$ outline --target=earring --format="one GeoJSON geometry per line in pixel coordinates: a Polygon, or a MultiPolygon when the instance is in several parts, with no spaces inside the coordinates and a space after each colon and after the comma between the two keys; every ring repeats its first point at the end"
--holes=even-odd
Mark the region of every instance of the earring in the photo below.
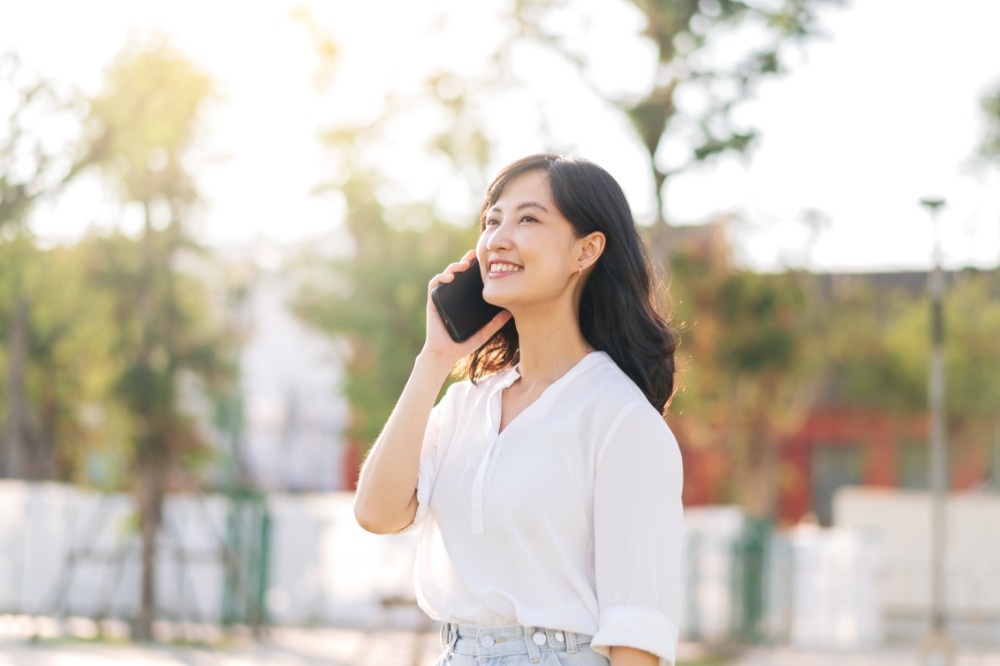
{"type": "Polygon", "coordinates": [[[579,266],[578,267],[578,277],[582,277],[582,265],[581,265],[579,266]]]}

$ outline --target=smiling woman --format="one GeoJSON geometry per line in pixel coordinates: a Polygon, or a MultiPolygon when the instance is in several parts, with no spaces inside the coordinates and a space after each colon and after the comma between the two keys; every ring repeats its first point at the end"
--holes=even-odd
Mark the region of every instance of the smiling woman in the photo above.
{"type": "Polygon", "coordinates": [[[404,391],[362,470],[355,507],[358,522],[371,532],[392,533],[414,525],[421,529],[416,576],[418,602],[430,616],[443,621],[441,664],[470,665],[485,656],[504,656],[510,666],[539,662],[588,665],[673,663],[677,646],[682,535],[682,468],[678,446],[663,417],[673,389],[674,335],[654,306],[654,278],[630,210],[620,187],[605,170],[585,160],[546,154],[524,158],[503,169],[486,192],[478,247],[431,280],[429,290],[452,282],[478,258],[485,300],[505,309],[464,343],[451,340],[432,305],[427,306],[427,337],[404,391]],[[462,359],[470,380],[452,385],[437,407],[433,403],[450,371],[462,359]]]}

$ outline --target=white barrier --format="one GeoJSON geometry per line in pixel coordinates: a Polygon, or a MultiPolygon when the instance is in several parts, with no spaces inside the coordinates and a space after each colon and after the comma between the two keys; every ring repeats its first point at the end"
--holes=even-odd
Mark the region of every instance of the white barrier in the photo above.
{"type": "MultiPolygon", "coordinates": [[[[137,611],[140,552],[132,501],[128,495],[103,495],[70,486],[0,480],[0,612],[130,618],[137,611]]],[[[888,582],[902,555],[910,558],[921,545],[919,512],[912,515],[878,493],[875,504],[865,495],[841,492],[835,506],[838,521],[856,526],[853,530],[800,529],[774,537],[765,574],[768,603],[762,629],[796,646],[862,649],[882,641],[883,605],[899,602],[888,582]]],[[[346,624],[368,627],[386,620],[387,606],[412,604],[412,565],[416,533],[387,536],[370,535],[357,526],[352,513],[353,494],[337,492],[305,495],[271,494],[266,499],[270,525],[265,608],[268,621],[279,625],[346,624]]],[[[220,622],[227,590],[223,555],[230,504],[224,496],[169,496],[159,545],[158,604],[161,617],[191,621],[220,622]]],[[[737,547],[745,526],[741,511],[732,507],[690,508],[686,513],[687,538],[681,623],[684,634],[702,640],[727,640],[740,618],[741,565],[737,547]]],[[[997,504],[969,502],[953,516],[953,567],[962,563],[966,575],[985,569],[996,586],[998,555],[997,504]]],[[[1000,605],[1000,590],[979,586],[974,593],[957,586],[950,599],[985,611],[1000,605]]],[[[906,602],[918,605],[924,600],[912,591],[906,602]]]]}
{"type": "Polygon", "coordinates": [[[882,644],[884,632],[882,610],[878,592],[879,554],[875,541],[862,534],[842,529],[821,529],[814,527],[800,527],[783,537],[791,556],[787,562],[789,569],[783,572],[776,561],[772,572],[774,576],[788,575],[791,579],[788,611],[790,615],[788,643],[797,647],[832,649],[868,649],[882,644]]]}
{"type": "MultiPolygon", "coordinates": [[[[882,566],[877,578],[880,595],[887,611],[925,617],[929,615],[931,580],[931,507],[929,494],[921,491],[904,491],[861,488],[843,488],[834,498],[834,522],[838,525],[866,535],[877,542],[882,556],[882,566]]],[[[951,494],[946,503],[945,560],[944,564],[946,609],[950,617],[1000,620],[1000,495],[983,493],[951,494]]]]}
{"type": "Polygon", "coordinates": [[[735,604],[734,588],[738,575],[734,549],[744,530],[745,520],[742,511],[732,506],[690,508],[685,511],[686,554],[682,576],[683,596],[681,626],[686,633],[704,641],[721,641],[729,638],[736,623],[739,610],[735,604]]]}
{"type": "MultiPolygon", "coordinates": [[[[132,498],[123,494],[107,495],[59,484],[0,481],[0,612],[97,617],[129,617],[137,614],[140,567],[140,545],[132,498]]],[[[269,621],[279,624],[370,624],[381,620],[385,599],[396,603],[413,598],[411,577],[415,533],[381,537],[365,533],[353,520],[351,492],[309,495],[270,495],[266,501],[271,521],[265,608],[269,621]]],[[[167,498],[158,546],[157,603],[160,616],[186,621],[221,622],[225,589],[224,555],[229,501],[223,496],[172,495],[167,498]]]]}

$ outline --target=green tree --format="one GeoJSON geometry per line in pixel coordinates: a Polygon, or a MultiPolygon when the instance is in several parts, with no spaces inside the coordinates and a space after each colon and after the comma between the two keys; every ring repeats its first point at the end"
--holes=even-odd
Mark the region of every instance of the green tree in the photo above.
{"type": "Polygon", "coordinates": [[[137,640],[151,640],[155,606],[155,553],[168,475],[198,450],[202,439],[181,405],[180,380],[188,375],[210,382],[223,382],[231,373],[219,323],[205,316],[204,291],[177,269],[179,261],[198,252],[186,229],[199,198],[187,161],[198,137],[199,121],[212,94],[212,81],[162,40],[149,44],[131,44],[116,58],[109,69],[103,91],[91,100],[87,122],[91,143],[106,146],[96,164],[104,177],[115,186],[122,203],[142,211],[143,226],[138,240],[119,234],[93,241],[102,260],[92,270],[92,279],[111,295],[117,335],[116,343],[122,362],[116,381],[116,396],[128,414],[134,443],[132,463],[139,509],[142,544],[141,610],[134,629],[137,640]]]}
{"type": "Polygon", "coordinates": [[[671,266],[672,296],[676,304],[675,321],[680,329],[682,343],[678,350],[681,388],[671,408],[672,418],[701,443],[712,443],[726,453],[730,469],[717,493],[741,504],[753,518],[772,520],[775,510],[778,449],[780,438],[800,425],[816,394],[816,373],[811,336],[816,328],[816,315],[811,309],[806,278],[796,273],[764,274],[714,267],[687,252],[679,252],[671,266]]]}
{"type": "Polygon", "coordinates": [[[73,143],[78,138],[73,128],[79,123],[80,99],[75,93],[59,89],[53,82],[31,71],[15,53],[0,54],[0,111],[3,121],[0,131],[0,232],[9,234],[11,227],[24,228],[36,204],[59,193],[83,169],[93,161],[103,148],[102,142],[90,143],[84,152],[77,152],[73,143]]]}
{"type": "MultiPolygon", "coordinates": [[[[0,317],[0,331],[7,342],[4,389],[6,410],[0,441],[0,476],[40,479],[57,475],[51,417],[54,410],[50,399],[43,406],[37,402],[42,396],[30,394],[27,376],[33,366],[51,364],[55,341],[51,338],[36,339],[41,330],[34,314],[34,307],[47,307],[31,289],[44,283],[32,283],[33,260],[41,258],[32,241],[28,222],[37,204],[58,195],[104,148],[100,142],[91,143],[86,151],[77,152],[74,145],[79,124],[79,98],[73,93],[58,89],[56,85],[27,68],[14,53],[0,55],[0,243],[6,243],[2,275],[6,297],[0,317]]],[[[49,329],[45,335],[63,336],[65,332],[49,329]]]]}
{"type": "MultiPolygon", "coordinates": [[[[984,96],[981,101],[981,106],[987,126],[980,149],[980,156],[990,163],[1000,165],[1000,82],[998,82],[990,93],[984,96]]],[[[993,454],[993,483],[1000,488],[1000,417],[996,418],[994,439],[995,443],[995,450],[993,454]]],[[[994,402],[994,412],[998,411],[996,405],[1000,405],[1000,402],[994,402]]],[[[999,273],[996,279],[1000,279],[999,273]]]]}
{"type": "Polygon", "coordinates": [[[926,300],[918,293],[899,288],[877,286],[872,282],[855,278],[852,285],[828,296],[826,335],[819,341],[828,359],[827,376],[827,393],[831,401],[863,410],[877,409],[886,413],[902,415],[923,414],[927,407],[927,367],[929,327],[926,300]]]}
{"type": "MultiPolygon", "coordinates": [[[[375,440],[395,404],[424,340],[426,285],[430,277],[474,247],[478,234],[477,210],[456,220],[439,212],[432,192],[417,202],[383,160],[400,152],[394,141],[399,123],[413,117],[438,119],[428,127],[418,155],[408,155],[413,161],[444,168],[443,179],[481,187],[486,181],[486,166],[492,155],[493,143],[482,128],[481,106],[473,102],[471,90],[483,91],[485,84],[447,71],[431,73],[415,93],[386,89],[380,111],[366,123],[328,127],[321,132],[321,140],[337,166],[333,178],[318,189],[341,198],[345,225],[353,244],[343,257],[315,260],[293,306],[301,318],[346,345],[346,381],[343,389],[351,410],[346,436],[353,448],[363,454],[375,440]]],[[[314,19],[306,5],[293,14],[315,42],[322,90],[335,90],[340,64],[341,48],[314,19]]]]}
{"type": "MultiPolygon", "coordinates": [[[[24,362],[21,373],[8,373],[22,378],[24,399],[31,409],[27,411],[35,438],[32,463],[25,476],[108,485],[120,480],[97,469],[99,451],[122,453],[115,445],[121,438],[115,432],[122,424],[109,398],[109,378],[116,355],[111,343],[114,336],[104,296],[91,286],[85,275],[83,251],[80,246],[40,249],[26,235],[0,243],[0,329],[11,334],[18,329],[12,324],[20,318],[24,362]],[[16,303],[24,304],[26,294],[32,305],[30,319],[17,312],[16,303]]],[[[0,368],[16,355],[0,353],[0,368]]]]}
{"type": "Polygon", "coordinates": [[[755,129],[735,122],[732,111],[754,94],[763,80],[785,72],[787,45],[813,37],[819,31],[818,9],[831,0],[778,0],[774,3],[739,0],[633,0],[629,3],[644,19],[638,37],[650,44],[655,58],[654,77],[646,91],[631,96],[603,90],[590,74],[603,59],[620,57],[614,50],[595,48],[585,35],[568,35],[558,17],[572,11],[587,13],[570,0],[519,0],[513,4],[513,17],[521,26],[519,38],[545,44],[578,68],[585,83],[603,100],[626,115],[646,153],[657,200],[657,221],[665,224],[663,199],[666,182],[672,177],[712,157],[726,152],[743,153],[756,139],[755,129]],[[746,44],[737,54],[732,54],[734,44],[746,44]]]}
{"type": "Polygon", "coordinates": [[[296,298],[295,309],[304,320],[347,344],[346,382],[343,390],[352,411],[346,437],[360,451],[365,451],[374,441],[388,417],[424,341],[426,285],[431,276],[475,246],[477,230],[472,223],[463,228],[440,220],[428,203],[385,205],[378,194],[390,186],[378,172],[359,163],[357,147],[367,139],[364,131],[329,132],[325,138],[332,151],[343,157],[342,177],[328,186],[338,192],[346,205],[345,223],[354,244],[347,256],[323,261],[296,298]]]}
{"type": "MultiPolygon", "coordinates": [[[[877,290],[871,285],[858,285],[832,301],[826,347],[829,357],[827,397],[830,401],[856,409],[900,417],[911,422],[928,418],[928,360],[930,352],[930,307],[922,292],[885,288],[877,290]]],[[[995,333],[1000,325],[1000,295],[997,272],[968,270],[951,274],[945,298],[945,409],[950,457],[954,467],[969,459],[988,460],[996,435],[996,407],[1000,402],[1000,341],[995,333]]]]}
{"type": "Polygon", "coordinates": [[[980,148],[980,153],[982,157],[990,161],[1000,162],[1000,84],[993,91],[983,96],[980,103],[982,111],[987,127],[980,148]]]}

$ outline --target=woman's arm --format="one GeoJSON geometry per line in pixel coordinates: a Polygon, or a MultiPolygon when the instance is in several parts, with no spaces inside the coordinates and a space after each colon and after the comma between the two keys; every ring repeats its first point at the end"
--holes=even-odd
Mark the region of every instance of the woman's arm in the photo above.
{"type": "Polygon", "coordinates": [[[420,354],[417,358],[410,376],[397,404],[362,467],[354,506],[355,518],[366,531],[382,534],[398,532],[406,527],[413,521],[417,506],[416,488],[421,446],[435,400],[451,368],[434,358],[420,354]]]}
{"type": "Polygon", "coordinates": [[[464,343],[455,343],[448,335],[430,299],[430,291],[439,284],[452,281],[456,272],[467,270],[474,253],[470,251],[461,261],[450,265],[445,272],[434,277],[428,287],[426,339],[402,394],[384,428],[372,448],[361,470],[354,508],[356,520],[366,530],[377,533],[391,533],[401,531],[413,521],[417,509],[416,490],[421,446],[435,400],[449,373],[456,363],[487,341],[511,316],[505,311],[497,315],[492,322],[464,343]]]}
{"type": "Polygon", "coordinates": [[[610,661],[611,666],[658,666],[659,662],[659,658],[651,653],[633,648],[617,646],[613,646],[610,652],[611,656],[610,661]]]}
{"type": "Polygon", "coordinates": [[[654,663],[648,655],[643,662],[640,649],[662,659],[675,660],[678,637],[678,619],[680,608],[681,556],[683,543],[682,462],[678,445],[659,413],[648,404],[635,401],[632,406],[620,411],[597,452],[594,492],[594,541],[596,590],[600,603],[599,626],[592,639],[591,647],[604,649],[614,665],[654,663]],[[628,646],[636,650],[630,651],[618,646],[628,646]]]}

